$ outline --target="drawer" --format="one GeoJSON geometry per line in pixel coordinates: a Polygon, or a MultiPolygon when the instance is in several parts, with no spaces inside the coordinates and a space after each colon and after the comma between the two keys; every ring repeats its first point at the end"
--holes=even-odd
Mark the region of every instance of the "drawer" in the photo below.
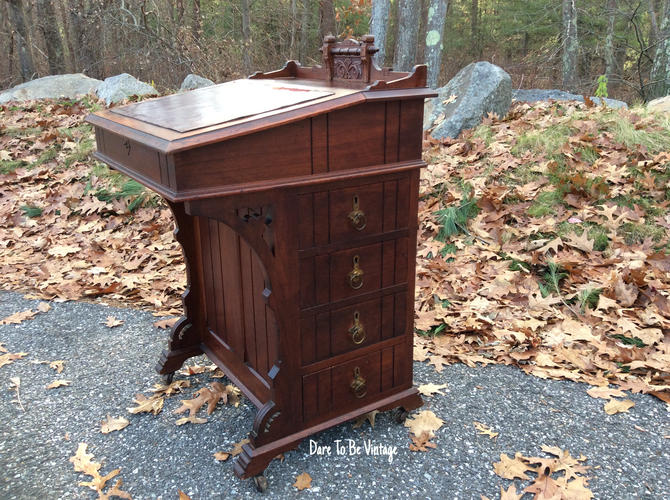
{"type": "Polygon", "coordinates": [[[373,401],[382,394],[396,388],[401,389],[411,385],[411,355],[406,342],[358,357],[346,362],[303,376],[302,384],[303,396],[303,418],[308,421],[323,417],[334,411],[342,413],[350,409],[373,401]]]}
{"type": "Polygon", "coordinates": [[[302,258],[299,265],[300,279],[300,299],[301,309],[317,305],[341,300],[375,291],[381,288],[407,282],[408,256],[408,238],[401,238],[339,251],[328,254],[302,258]]]}
{"type": "Polygon", "coordinates": [[[407,291],[390,294],[353,305],[318,313],[307,313],[301,319],[301,358],[303,366],[364,347],[386,339],[405,334],[407,325],[407,291]]]}
{"type": "Polygon", "coordinates": [[[397,179],[298,195],[299,247],[303,249],[335,243],[406,228],[408,224],[410,185],[408,176],[397,179]]]}

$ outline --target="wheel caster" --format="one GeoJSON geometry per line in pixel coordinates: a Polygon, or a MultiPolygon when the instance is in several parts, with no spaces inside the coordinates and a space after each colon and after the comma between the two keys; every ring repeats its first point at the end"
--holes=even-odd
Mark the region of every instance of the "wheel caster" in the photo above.
{"type": "Polygon", "coordinates": [[[404,423],[409,415],[409,412],[403,408],[399,408],[396,415],[396,422],[399,424],[404,423]]]}
{"type": "Polygon", "coordinates": [[[254,476],[253,479],[255,486],[257,490],[258,491],[262,493],[267,491],[268,487],[268,482],[266,477],[262,475],[257,475],[259,476],[254,476]]]}
{"type": "Polygon", "coordinates": [[[170,385],[173,381],[175,373],[176,372],[170,372],[172,373],[164,374],[162,377],[162,379],[165,384],[166,385],[170,385]]]}

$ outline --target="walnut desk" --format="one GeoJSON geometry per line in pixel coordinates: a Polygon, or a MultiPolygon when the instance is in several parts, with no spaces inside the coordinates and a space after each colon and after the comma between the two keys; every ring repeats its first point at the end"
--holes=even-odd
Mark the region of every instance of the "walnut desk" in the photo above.
{"type": "Polygon", "coordinates": [[[87,117],[96,130],[97,158],[160,194],[170,206],[176,221],[176,237],[184,251],[189,286],[183,298],[185,316],[173,327],[169,344],[158,365],[159,373],[171,376],[187,358],[206,353],[258,408],[249,441],[233,468],[243,478],[259,475],[279,452],[293,448],[305,437],[376,409],[402,407],[409,412],[423,403],[412,383],[412,339],[419,169],[425,165],[421,159],[423,102],[436,94],[425,86],[426,67],[418,65],[410,74],[375,68],[370,56],[376,51],[372,40],[338,42],[327,36],[322,47],[324,65],[308,68],[291,61],[282,70],[103,111],[87,117]]]}

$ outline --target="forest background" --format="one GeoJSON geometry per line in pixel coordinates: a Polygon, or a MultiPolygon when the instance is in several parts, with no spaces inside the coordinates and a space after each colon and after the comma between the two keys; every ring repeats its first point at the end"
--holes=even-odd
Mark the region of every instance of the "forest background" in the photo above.
{"type": "Polygon", "coordinates": [[[645,101],[670,93],[670,0],[131,0],[0,0],[0,54],[0,90],[45,75],[81,72],[100,79],[126,71],[164,91],[176,88],[188,73],[195,73],[219,82],[241,77],[254,71],[276,69],[288,59],[297,59],[307,66],[320,63],[319,49],[323,36],[331,33],[343,37],[373,33],[381,49],[376,63],[407,71],[414,64],[429,62],[432,86],[443,85],[470,61],[487,60],[504,68],[512,76],[514,88],[558,88],[584,94],[603,94],[630,102],[645,101]]]}

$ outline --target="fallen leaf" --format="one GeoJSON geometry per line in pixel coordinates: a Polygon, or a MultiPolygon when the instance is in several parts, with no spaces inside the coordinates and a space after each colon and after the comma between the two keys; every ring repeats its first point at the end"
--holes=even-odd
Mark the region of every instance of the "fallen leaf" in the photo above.
{"type": "Polygon", "coordinates": [[[21,352],[19,353],[8,353],[0,355],[0,367],[10,364],[14,361],[18,360],[26,356],[29,353],[21,352]]]}
{"type": "Polygon", "coordinates": [[[127,408],[127,411],[132,414],[145,413],[152,413],[157,416],[162,410],[164,402],[164,397],[160,395],[155,395],[149,398],[148,398],[143,394],[137,394],[134,399],[134,402],[137,406],[133,408],[127,408]]]}
{"type": "Polygon", "coordinates": [[[367,419],[373,429],[375,425],[375,418],[379,411],[374,410],[358,417],[352,426],[354,429],[358,428],[362,426],[367,419]]]}
{"type": "Polygon", "coordinates": [[[500,486],[500,500],[518,500],[522,498],[523,494],[518,494],[516,490],[516,486],[512,483],[507,490],[504,490],[502,486],[500,486]]]}
{"type": "Polygon", "coordinates": [[[51,308],[50,304],[46,302],[40,302],[37,307],[38,311],[43,313],[48,312],[51,308]]]}
{"type": "Polygon", "coordinates": [[[179,426],[186,424],[186,423],[201,424],[207,423],[209,421],[205,418],[200,418],[195,415],[188,415],[190,416],[180,418],[175,421],[176,425],[179,426]]]}
{"type": "Polygon", "coordinates": [[[474,426],[478,432],[479,434],[486,435],[490,437],[490,439],[496,439],[499,434],[498,432],[494,432],[492,428],[481,423],[477,421],[473,422],[474,426]]]}
{"type": "Polygon", "coordinates": [[[191,500],[191,497],[187,495],[187,494],[180,490],[178,490],[179,498],[178,500],[191,500]]]}
{"type": "Polygon", "coordinates": [[[244,445],[249,443],[249,439],[245,438],[239,442],[234,444],[233,448],[230,453],[232,457],[234,457],[240,454],[244,445]]]}
{"type": "Polygon", "coordinates": [[[424,384],[419,386],[418,389],[419,393],[427,397],[437,394],[444,395],[442,389],[447,389],[447,384],[437,384],[430,383],[424,384]]]}
{"type": "Polygon", "coordinates": [[[535,468],[529,466],[522,456],[518,451],[513,459],[504,454],[500,454],[500,461],[493,464],[495,473],[499,476],[506,479],[531,479],[525,472],[535,472],[535,468]]]}
{"type": "Polygon", "coordinates": [[[66,386],[70,386],[71,382],[72,381],[59,379],[52,382],[45,388],[50,389],[52,389],[61,387],[66,386]]]}
{"type": "Polygon", "coordinates": [[[105,323],[104,323],[106,327],[113,328],[121,325],[125,322],[124,321],[118,319],[113,316],[107,316],[105,323]]]}
{"type": "Polygon", "coordinates": [[[51,248],[47,251],[48,255],[57,256],[63,257],[81,251],[81,248],[77,246],[59,245],[51,248]]]}
{"type": "Polygon", "coordinates": [[[417,452],[427,452],[429,448],[437,448],[437,444],[430,441],[431,437],[429,432],[424,432],[419,436],[410,436],[412,442],[409,446],[410,451],[417,452]]]}
{"type": "Polygon", "coordinates": [[[124,417],[112,417],[109,415],[107,415],[107,419],[101,422],[101,433],[106,434],[110,433],[114,431],[118,431],[123,429],[129,425],[129,421],[124,417]]]}
{"type": "Polygon", "coordinates": [[[63,371],[65,362],[64,360],[57,360],[49,363],[49,367],[53,369],[59,374],[63,371]]]}
{"type": "Polygon", "coordinates": [[[406,420],[404,424],[416,437],[420,436],[425,432],[427,432],[431,438],[435,435],[434,431],[438,430],[444,423],[444,421],[438,417],[430,410],[425,410],[417,414],[406,420]]]}
{"type": "Polygon", "coordinates": [[[304,472],[296,477],[296,482],[292,485],[299,490],[310,489],[311,485],[312,478],[308,473],[304,472]]]}
{"type": "Polygon", "coordinates": [[[214,458],[218,461],[225,461],[232,455],[229,453],[221,451],[220,451],[213,454],[214,458]]]}
{"type": "Polygon", "coordinates": [[[610,399],[617,397],[624,397],[625,393],[618,389],[612,389],[608,387],[594,387],[586,391],[588,395],[594,398],[610,399]]]}
{"type": "Polygon", "coordinates": [[[629,409],[635,406],[634,402],[630,400],[619,400],[611,399],[606,405],[605,403],[604,409],[607,414],[612,415],[623,412],[628,412],[629,409]]]}
{"type": "Polygon", "coordinates": [[[20,324],[22,322],[26,320],[31,319],[38,314],[38,311],[27,310],[25,311],[17,312],[7,317],[0,321],[0,325],[16,324],[20,324]]]}

